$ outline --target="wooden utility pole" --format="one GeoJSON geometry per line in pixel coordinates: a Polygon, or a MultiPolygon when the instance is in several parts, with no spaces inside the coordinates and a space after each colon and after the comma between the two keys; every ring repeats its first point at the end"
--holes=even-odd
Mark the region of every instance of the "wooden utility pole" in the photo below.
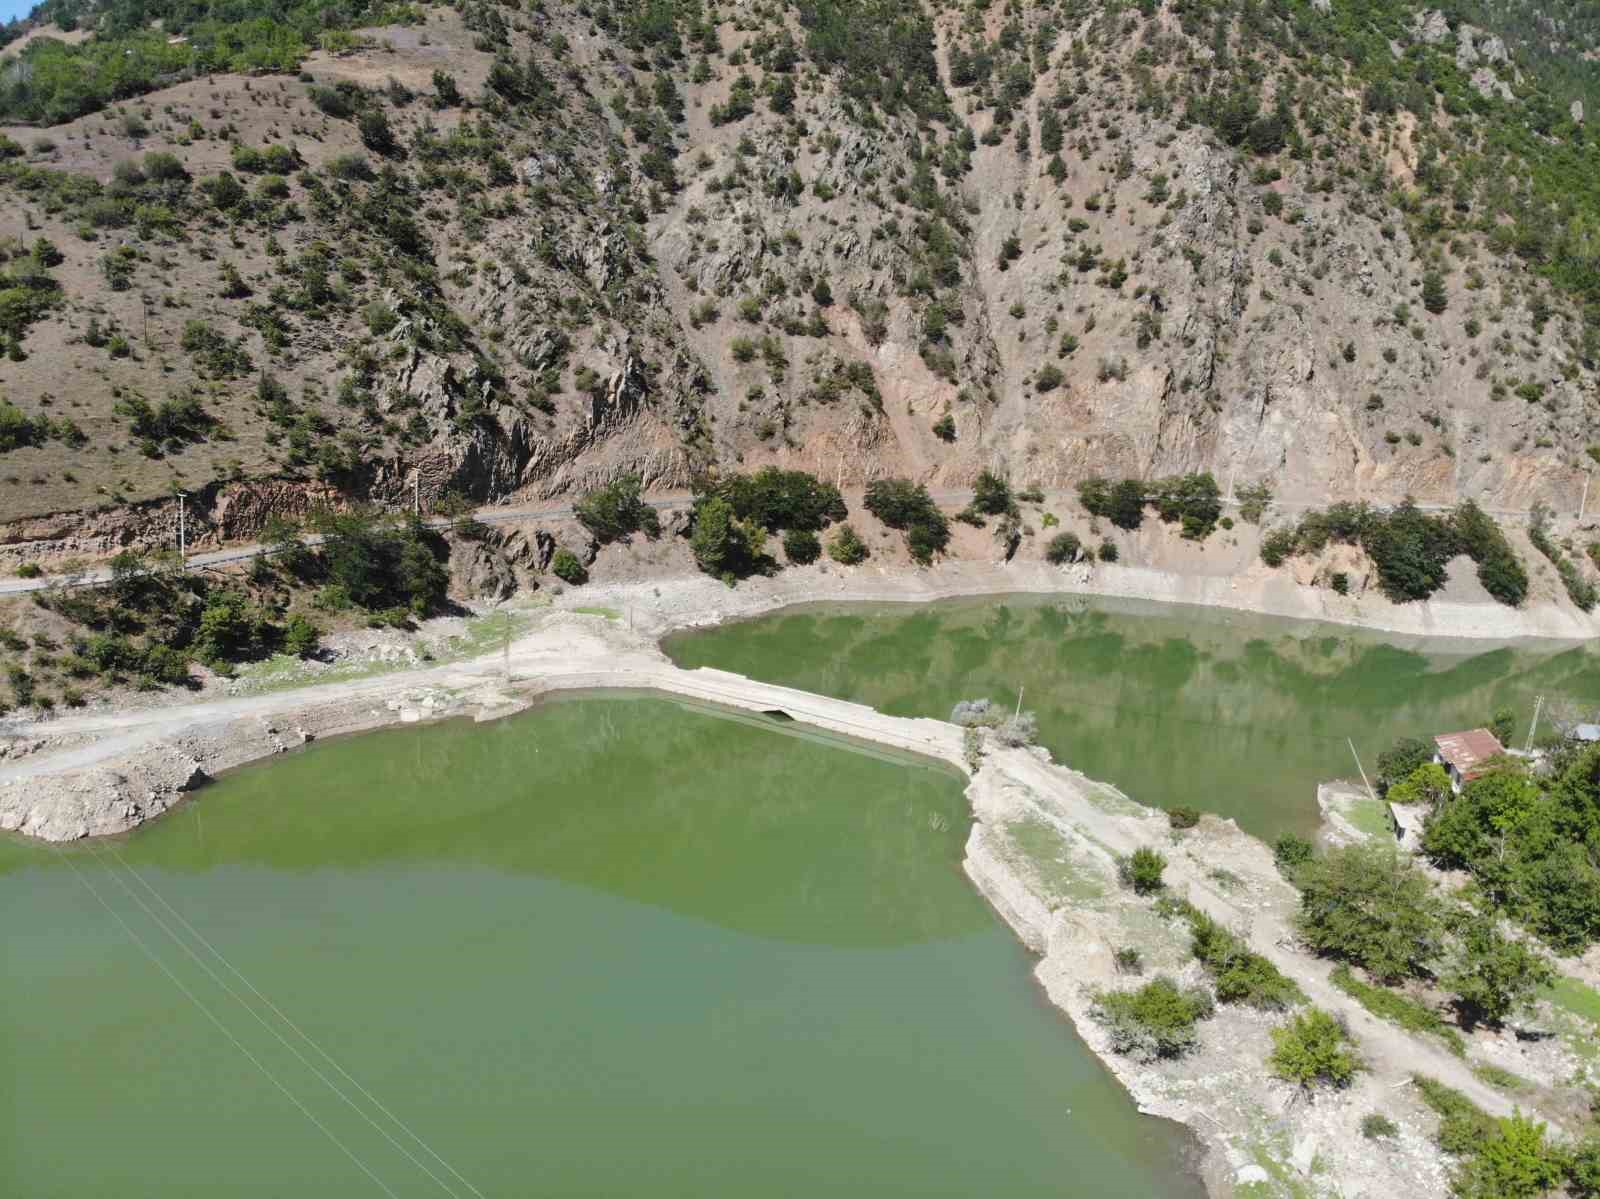
{"type": "Polygon", "coordinates": [[[1364,767],[1351,739],[1347,736],[1347,743],[1358,766],[1363,782],[1367,789],[1370,797],[1375,801],[1379,800],[1364,770],[1364,767]]]}

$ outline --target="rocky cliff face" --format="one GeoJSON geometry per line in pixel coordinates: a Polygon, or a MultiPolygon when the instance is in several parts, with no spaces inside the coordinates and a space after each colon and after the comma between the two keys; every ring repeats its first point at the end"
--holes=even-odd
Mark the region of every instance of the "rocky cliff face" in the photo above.
{"type": "MultiPolygon", "coordinates": [[[[88,444],[42,435],[6,453],[8,541],[89,539],[108,521],[137,542],[141,508],[181,484],[220,499],[201,515],[200,536],[248,537],[270,511],[296,512],[320,497],[523,499],[573,494],[629,470],[657,490],[686,488],[697,471],[782,461],[848,484],[891,472],[956,487],[990,466],[1020,482],[1064,487],[1090,474],[1213,471],[1227,486],[1268,481],[1286,501],[1475,497],[1491,508],[1575,507],[1595,429],[1593,376],[1576,308],[1494,240],[1493,179],[1439,180],[1453,148],[1474,145],[1473,114],[1442,109],[1427,121],[1363,96],[1330,57],[1309,71],[1292,38],[1170,4],[1117,13],[1093,3],[959,6],[935,13],[882,0],[847,10],[808,3],[708,9],[660,24],[649,6],[548,4],[536,15],[474,5],[376,35],[365,50],[306,64],[317,86],[360,85],[362,103],[386,115],[401,149],[380,156],[300,82],[225,80],[207,97],[192,83],[149,97],[152,126],[131,144],[103,113],[74,122],[11,165],[0,229],[13,256],[42,234],[62,249],[61,302],[28,329],[25,361],[0,367],[0,393],[27,418],[59,419],[64,398],[88,444]],[[178,156],[193,184],[169,197],[177,224],[128,221],[111,238],[151,271],[143,290],[112,287],[106,239],[81,237],[98,210],[41,193],[40,178],[94,177],[105,198],[147,199],[122,165],[154,150],[178,156]],[[291,144],[301,165],[280,194],[223,213],[199,193],[235,144],[291,144]],[[130,436],[129,400],[188,391],[218,419],[193,437],[130,436]],[[189,330],[198,319],[237,344],[247,364],[221,370],[189,330]],[[469,104],[427,103],[426,82],[439,69],[458,79],[469,104]],[[890,24],[883,70],[859,58],[890,24]],[[420,248],[388,230],[398,212],[420,229],[420,248]],[[219,257],[238,269],[247,299],[217,276],[219,257]],[[1229,114],[1248,79],[1250,111],[1229,114]]],[[[1489,104],[1524,84],[1500,37],[1419,8],[1389,47],[1397,62],[1438,51],[1489,104]]],[[[1340,18],[1336,4],[1298,12],[1300,37],[1340,18]]]]}

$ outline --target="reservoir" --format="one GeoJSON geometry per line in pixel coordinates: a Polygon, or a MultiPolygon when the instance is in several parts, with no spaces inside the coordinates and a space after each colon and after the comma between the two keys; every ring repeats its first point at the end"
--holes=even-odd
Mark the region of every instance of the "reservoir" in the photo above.
{"type": "Polygon", "coordinates": [[[957,700],[986,697],[1010,707],[1019,699],[1038,716],[1041,741],[1059,762],[1117,786],[1143,805],[1186,805],[1236,818],[1244,829],[1270,840],[1287,831],[1308,835],[1317,827],[1316,783],[1335,777],[1358,777],[1348,738],[1372,773],[1377,754],[1401,738],[1485,725],[1500,707],[1515,712],[1517,745],[1527,734],[1537,695],[1552,709],[1591,719],[1600,704],[1600,661],[1591,649],[1542,644],[1485,649],[1482,643],[1432,641],[1215,609],[1069,597],[1006,597],[921,604],[811,605],[667,639],[665,649],[683,667],[709,666],[870,705],[890,714],[947,717],[957,700]]]}
{"type": "MultiPolygon", "coordinates": [[[[122,1199],[125,1195],[571,1197],[1007,1196],[1196,1197],[1186,1135],[1138,1112],[1030,979],[1031,959],[959,870],[970,819],[958,776],[927,764],[823,743],[800,727],[721,717],[660,699],[616,695],[554,702],[505,721],[402,728],[320,745],[227,776],[172,813],[124,838],[64,847],[0,840],[0,903],[7,1017],[0,1032],[0,1154],[9,1193],[37,1199],[122,1199]]],[[[976,679],[1004,676],[1051,632],[1086,625],[1075,661],[1105,671],[1126,651],[1151,658],[1143,677],[1168,681],[1149,708],[1182,689],[1176,650],[1109,647],[1116,628],[1016,604],[1002,609],[938,609],[917,626],[874,612],[790,615],[695,642],[777,660],[784,645],[803,644],[816,680],[872,698],[936,711],[976,679]]],[[[1060,726],[1076,693],[1031,695],[1060,726]]]]}

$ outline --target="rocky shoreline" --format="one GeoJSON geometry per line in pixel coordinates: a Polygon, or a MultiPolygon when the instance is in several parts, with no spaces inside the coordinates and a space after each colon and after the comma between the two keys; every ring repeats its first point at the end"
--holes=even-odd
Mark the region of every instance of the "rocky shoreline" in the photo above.
{"type": "MultiPolygon", "coordinates": [[[[1505,1098],[1477,1080],[1466,1066],[1372,1018],[1329,987],[1322,964],[1285,949],[1294,894],[1275,872],[1269,849],[1228,822],[1210,818],[1180,839],[1161,814],[1049,760],[1041,750],[995,750],[974,775],[966,765],[960,730],[941,721],[893,719],[854,705],[709,671],[682,671],[667,660],[655,643],[666,631],[766,612],[801,600],[919,600],[1011,590],[1103,595],[1120,583],[1129,591],[1149,571],[1082,579],[1060,569],[1000,571],[956,564],[906,580],[888,572],[812,568],[730,589],[697,577],[584,589],[561,596],[562,605],[611,605],[615,618],[550,608],[506,654],[347,682],[166,708],[62,718],[34,728],[0,760],[0,827],[55,841],[123,832],[170,809],[210,776],[330,736],[447,717],[497,718],[523,709],[553,691],[646,687],[760,711],[775,706],[819,727],[943,759],[968,771],[974,821],[963,866],[974,884],[1040,961],[1035,973],[1048,996],[1146,1113],[1184,1123],[1205,1149],[1200,1173],[1218,1199],[1255,1184],[1292,1185],[1298,1194],[1448,1194],[1447,1169],[1430,1135],[1435,1119],[1405,1087],[1412,1068],[1441,1075],[1490,1111],[1509,1111],[1505,1098]],[[1224,1006],[1206,1027],[1201,1052],[1177,1062],[1141,1064],[1114,1054],[1090,1012],[1093,988],[1123,985],[1112,949],[1135,944],[1150,968],[1200,982],[1185,934],[1117,886],[1114,857],[1140,844],[1162,846],[1174,890],[1244,933],[1324,1007],[1346,1014],[1375,1067],[1350,1091],[1313,1102],[1268,1075],[1264,1063],[1274,1017],[1224,1006]],[[1403,1132],[1382,1155],[1359,1136],[1359,1120],[1370,1110],[1384,1110],[1403,1132]]],[[[1474,624],[1446,622],[1461,635],[1474,624]]]]}

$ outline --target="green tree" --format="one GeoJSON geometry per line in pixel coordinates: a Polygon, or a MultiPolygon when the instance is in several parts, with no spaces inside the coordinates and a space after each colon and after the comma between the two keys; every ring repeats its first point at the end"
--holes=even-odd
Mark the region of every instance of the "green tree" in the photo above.
{"type": "Polygon", "coordinates": [[[1459,1199],[1537,1199],[1559,1184],[1562,1176],[1561,1157],[1545,1140],[1545,1125],[1525,1116],[1518,1110],[1510,1117],[1497,1120],[1494,1133],[1480,1143],[1452,1180],[1452,1192],[1459,1199]]]}
{"type": "Polygon", "coordinates": [[[1359,964],[1380,980],[1391,981],[1423,973],[1440,952],[1444,930],[1440,908],[1427,878],[1389,845],[1370,843],[1338,848],[1301,866],[1295,879],[1301,890],[1301,905],[1295,923],[1304,940],[1320,954],[1359,964]]]}
{"type": "Polygon", "coordinates": [[[1452,794],[1450,777],[1443,767],[1432,761],[1418,767],[1402,781],[1387,789],[1386,798],[1389,802],[1405,805],[1425,805],[1431,808],[1440,804],[1452,794]]]}
{"type": "Polygon", "coordinates": [[[1443,985],[1456,995],[1463,1015],[1469,1023],[1483,1022],[1498,1025],[1520,1008],[1529,1005],[1556,980],[1556,972],[1543,956],[1524,943],[1507,938],[1483,918],[1472,914],[1464,919],[1456,958],[1442,978],[1443,985]]]}
{"type": "Polygon", "coordinates": [[[974,493],[972,503],[973,509],[986,515],[1000,515],[1014,510],[1016,506],[1009,484],[1005,479],[986,469],[980,473],[974,485],[974,493]]]}
{"type": "Polygon", "coordinates": [[[1273,1072],[1279,1077],[1308,1088],[1320,1085],[1345,1087],[1363,1067],[1347,1029],[1334,1016],[1314,1008],[1291,1018],[1287,1023],[1272,1030],[1273,1049],[1268,1060],[1273,1072]]]}
{"type": "Polygon", "coordinates": [[[1380,790],[1386,791],[1388,787],[1402,781],[1423,765],[1432,761],[1435,750],[1432,744],[1416,738],[1403,738],[1395,743],[1391,748],[1379,754],[1377,761],[1377,777],[1380,790]]]}
{"type": "Polygon", "coordinates": [[[320,638],[320,632],[316,626],[302,614],[296,613],[289,618],[284,631],[284,648],[286,652],[298,657],[308,657],[317,650],[320,638]]]}
{"type": "Polygon", "coordinates": [[[1436,315],[1443,313],[1448,305],[1448,296],[1442,275],[1436,272],[1429,272],[1424,277],[1422,291],[1423,304],[1427,311],[1436,315]]]}
{"type": "Polygon", "coordinates": [[[835,561],[843,565],[857,565],[869,555],[869,549],[850,524],[843,524],[837,531],[828,544],[828,555],[835,561]]]}
{"type": "Polygon", "coordinates": [[[659,517],[655,510],[641,499],[641,481],[637,474],[628,473],[599,488],[586,493],[574,506],[574,516],[603,544],[621,540],[638,531],[642,531],[655,538],[660,532],[659,517]]]}

